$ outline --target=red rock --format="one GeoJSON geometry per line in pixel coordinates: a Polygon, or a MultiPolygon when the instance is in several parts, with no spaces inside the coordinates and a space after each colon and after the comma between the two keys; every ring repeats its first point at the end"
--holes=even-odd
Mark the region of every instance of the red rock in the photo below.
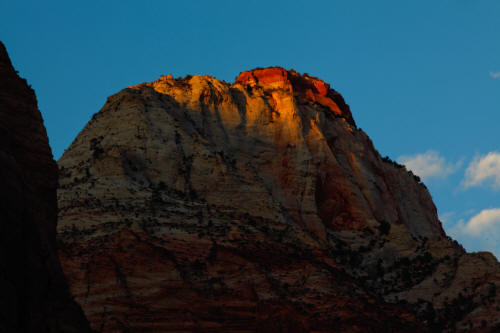
{"type": "Polygon", "coordinates": [[[345,117],[350,123],[354,123],[349,108],[342,102],[344,107],[342,111],[336,103],[335,98],[338,94],[333,90],[331,90],[329,85],[323,81],[316,78],[300,75],[294,71],[286,71],[285,69],[276,67],[259,69],[240,73],[234,82],[245,85],[256,85],[261,86],[275,84],[277,83],[289,87],[294,92],[300,103],[311,102],[315,102],[326,107],[337,115],[345,117]]]}
{"type": "Polygon", "coordinates": [[[282,68],[275,67],[271,68],[259,69],[240,73],[240,75],[236,78],[235,83],[247,84],[254,83],[252,84],[264,85],[272,83],[281,82],[288,82],[288,72],[282,68]]]}

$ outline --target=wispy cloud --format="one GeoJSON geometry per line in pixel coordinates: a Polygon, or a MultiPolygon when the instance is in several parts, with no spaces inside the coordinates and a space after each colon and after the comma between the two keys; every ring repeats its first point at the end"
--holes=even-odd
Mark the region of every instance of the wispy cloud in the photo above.
{"type": "Polygon", "coordinates": [[[468,218],[463,215],[469,215],[468,212],[452,216],[455,218],[461,217],[452,227],[450,221],[446,221],[445,228],[448,224],[447,232],[450,236],[462,243],[468,250],[477,251],[489,251],[495,254],[496,258],[500,258],[500,208],[492,208],[488,209],[485,209],[474,215],[468,218]]]}
{"type": "Polygon", "coordinates": [[[442,223],[444,225],[450,225],[450,224],[454,219],[456,215],[456,213],[454,212],[447,212],[439,215],[439,219],[442,223]]]}
{"type": "Polygon", "coordinates": [[[485,155],[475,157],[472,161],[467,168],[465,173],[465,177],[462,183],[465,188],[481,185],[488,181],[488,185],[495,189],[500,189],[500,153],[496,152],[491,152],[485,155]]]}
{"type": "Polygon", "coordinates": [[[494,79],[500,79],[500,72],[491,72],[489,73],[490,77],[492,77],[494,79]]]}
{"type": "Polygon", "coordinates": [[[411,171],[425,180],[431,178],[446,178],[450,174],[454,173],[460,166],[462,162],[460,161],[454,164],[449,162],[437,152],[432,150],[425,152],[426,153],[411,155],[404,155],[397,158],[397,162],[405,165],[411,171]]]}
{"type": "Polygon", "coordinates": [[[492,209],[487,209],[483,210],[479,213],[471,218],[465,225],[463,231],[465,233],[474,236],[478,236],[482,234],[500,233],[500,208],[494,208],[492,209]]]}

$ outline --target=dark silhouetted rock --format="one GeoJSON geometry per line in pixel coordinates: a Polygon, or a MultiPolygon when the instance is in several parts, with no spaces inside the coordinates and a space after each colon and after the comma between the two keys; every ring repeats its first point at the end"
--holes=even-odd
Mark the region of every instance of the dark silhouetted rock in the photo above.
{"type": "Polygon", "coordinates": [[[26,80],[19,78],[10,61],[4,45],[0,43],[0,176],[2,182],[0,189],[0,325],[0,332],[31,332],[35,333],[56,332],[91,332],[81,309],[73,300],[62,272],[55,247],[56,241],[57,198],[56,193],[58,175],[57,166],[53,158],[34,92],[27,84],[26,80]]]}

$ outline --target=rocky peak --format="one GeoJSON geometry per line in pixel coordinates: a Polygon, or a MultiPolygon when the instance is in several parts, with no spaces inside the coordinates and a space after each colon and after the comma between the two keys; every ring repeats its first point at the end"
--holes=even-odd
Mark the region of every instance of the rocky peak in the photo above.
{"type": "Polygon", "coordinates": [[[209,76],[189,76],[179,80],[167,75],[153,82],[130,87],[110,97],[101,110],[91,119],[59,161],[60,173],[58,197],[60,254],[74,294],[94,326],[103,332],[150,331],[290,331],[301,332],[360,331],[461,331],[481,327],[484,313],[488,313],[488,328],[498,326],[496,287],[500,280],[500,266],[489,255],[468,254],[445,234],[430,195],[425,186],[403,166],[381,157],[366,134],[357,128],[342,97],[321,80],[278,67],[242,72],[232,85],[209,76]]]}
{"type": "Polygon", "coordinates": [[[212,96],[212,98],[217,98],[216,94],[222,95],[239,90],[243,88],[250,94],[253,94],[252,89],[256,89],[265,94],[272,95],[273,91],[280,91],[294,97],[297,104],[305,105],[310,104],[316,104],[329,110],[335,115],[346,119],[350,125],[356,126],[348,105],[345,102],[342,96],[337,92],[329,87],[330,85],[319,79],[306,74],[302,75],[294,70],[286,70],[280,67],[269,67],[271,68],[256,69],[240,73],[233,84],[229,84],[223,81],[220,81],[210,76],[201,76],[197,75],[174,79],[172,75],[163,76],[159,79],[150,83],[144,83],[134,87],[128,87],[134,89],[140,89],[147,86],[152,87],[157,91],[161,93],[171,93],[173,87],[181,88],[179,94],[185,89],[202,92],[203,97],[212,96]]]}

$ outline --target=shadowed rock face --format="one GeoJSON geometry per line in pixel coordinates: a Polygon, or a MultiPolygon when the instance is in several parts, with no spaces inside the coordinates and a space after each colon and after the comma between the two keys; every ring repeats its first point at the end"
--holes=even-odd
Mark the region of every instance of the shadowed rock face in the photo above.
{"type": "Polygon", "coordinates": [[[109,98],[102,110],[93,117],[59,161],[60,175],[58,198],[60,207],[58,233],[61,244],[60,256],[75,298],[80,302],[94,329],[101,332],[163,332],[167,331],[234,332],[381,332],[414,332],[480,329],[487,331],[499,324],[496,289],[500,270],[498,264],[491,254],[466,254],[460,246],[446,237],[427,189],[401,165],[381,158],[364,132],[357,128],[343,97],[321,80],[277,67],[241,73],[232,85],[204,75],[175,79],[168,75],[153,82],[130,87],[109,98]]]}
{"type": "Polygon", "coordinates": [[[0,43],[0,176],[2,183],[0,190],[0,288],[1,292],[0,313],[0,332],[91,332],[80,308],[72,299],[58,260],[55,245],[57,210],[57,198],[56,193],[58,173],[56,164],[52,157],[46,133],[33,90],[27,86],[26,80],[19,78],[12,66],[4,45],[0,43]]]}

